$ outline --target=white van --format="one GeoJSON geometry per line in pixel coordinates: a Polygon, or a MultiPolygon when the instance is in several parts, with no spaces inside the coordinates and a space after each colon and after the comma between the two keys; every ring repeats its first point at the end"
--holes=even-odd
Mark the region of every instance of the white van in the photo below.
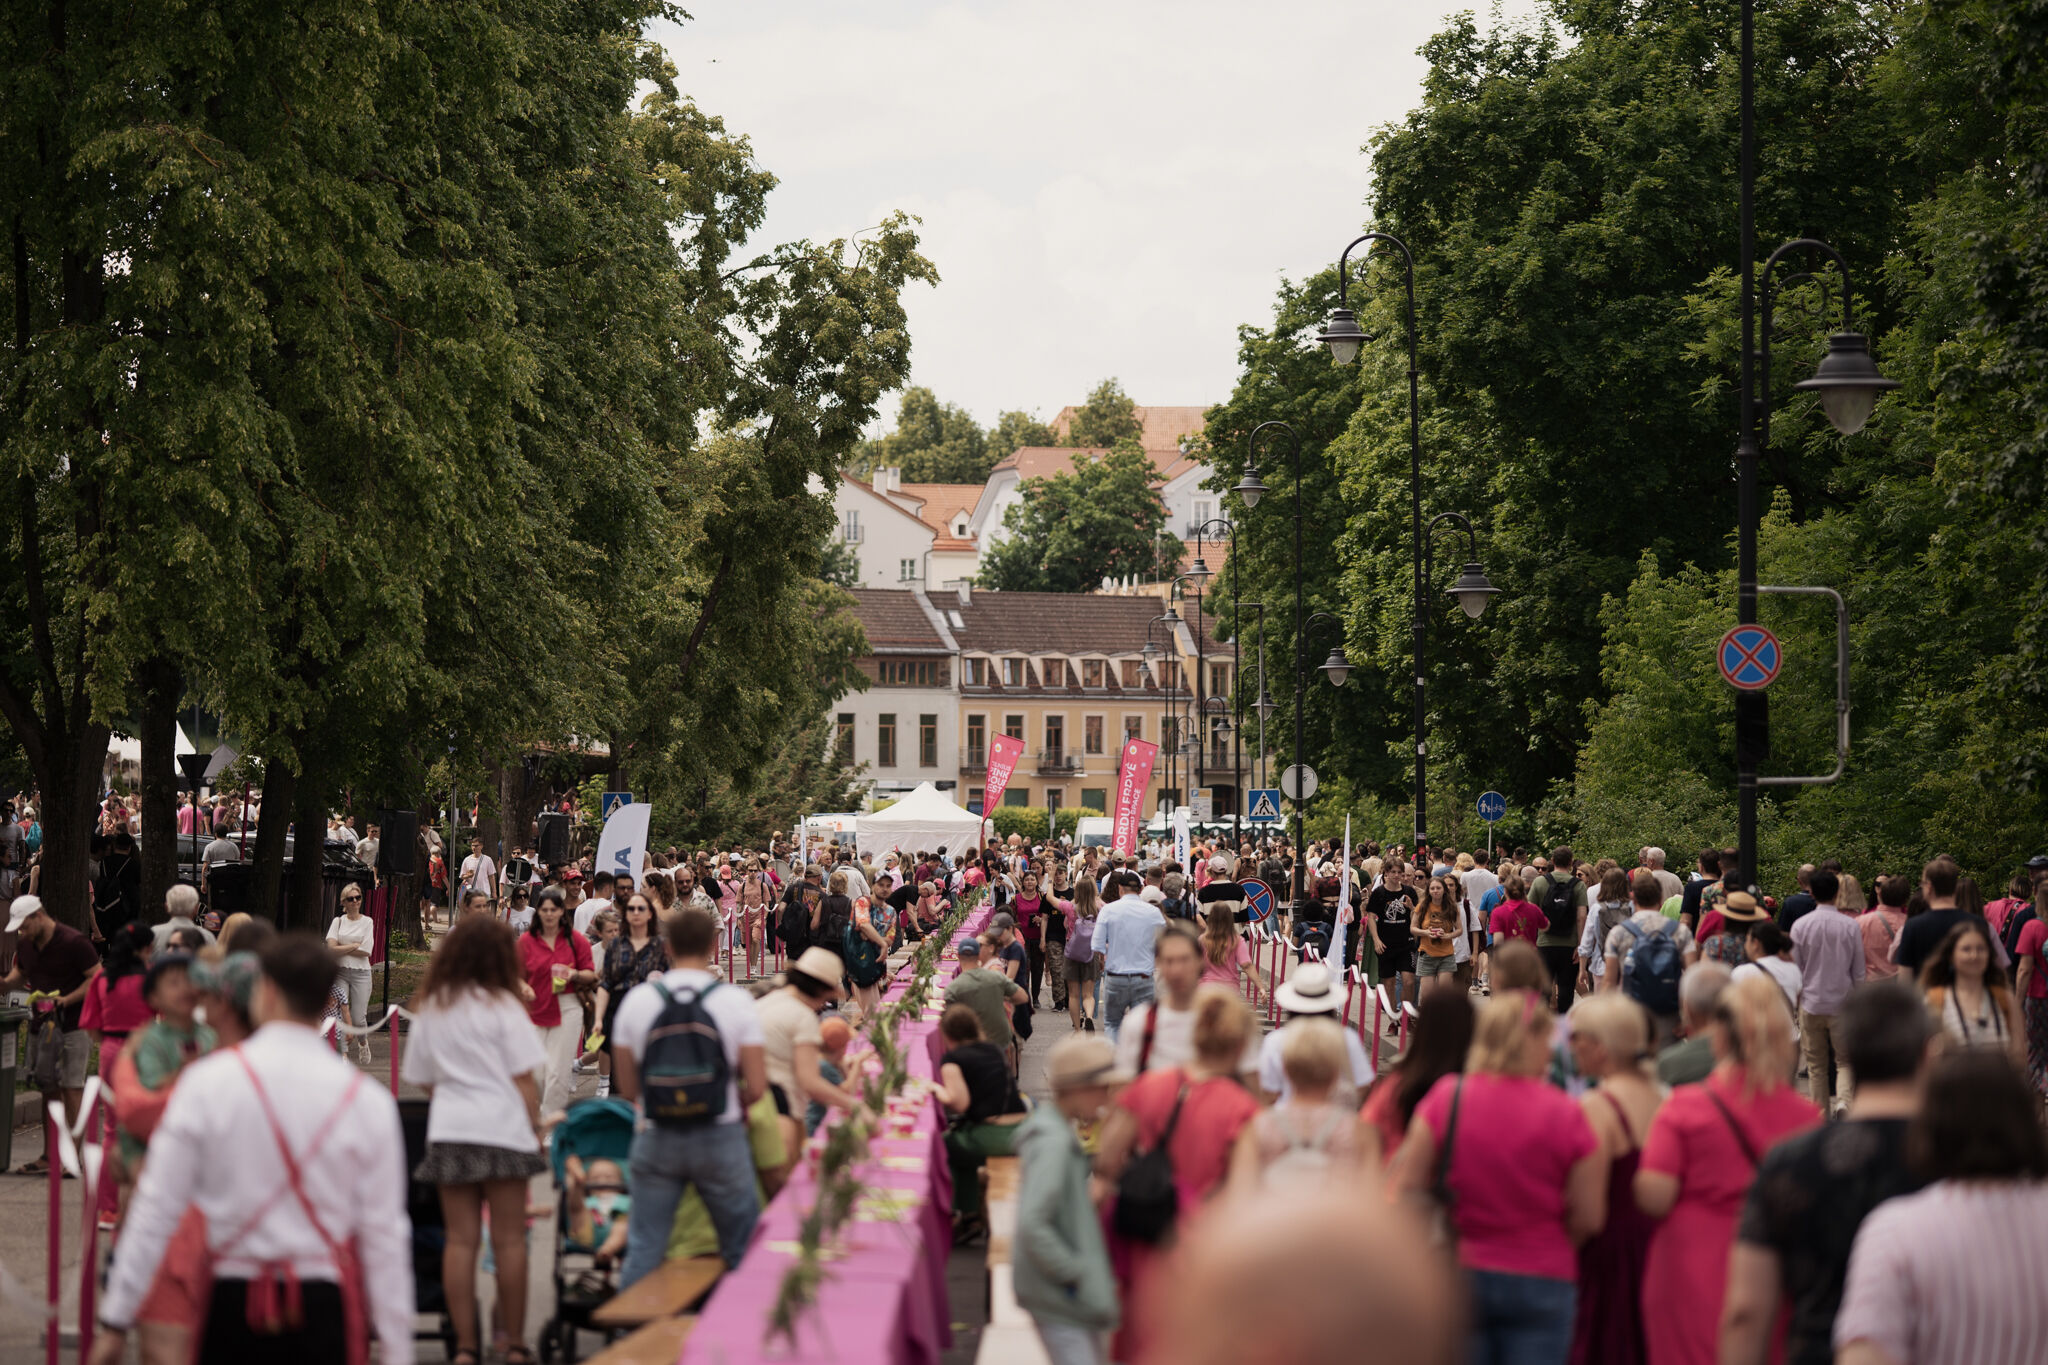
{"type": "Polygon", "coordinates": [[[1079,847],[1109,847],[1113,840],[1113,820],[1108,817],[1082,817],[1077,821],[1076,838],[1079,847]]]}

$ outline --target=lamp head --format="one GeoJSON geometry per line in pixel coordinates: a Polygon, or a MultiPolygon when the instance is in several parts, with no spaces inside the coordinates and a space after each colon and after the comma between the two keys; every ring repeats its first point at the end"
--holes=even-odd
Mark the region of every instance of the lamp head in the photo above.
{"type": "Polygon", "coordinates": [[[1333,686],[1342,687],[1345,683],[1352,668],[1341,645],[1333,648],[1329,656],[1320,668],[1333,686]]]}
{"type": "Polygon", "coordinates": [[[1447,590],[1470,618],[1477,619],[1485,610],[1492,597],[1501,591],[1492,585],[1477,562],[1467,562],[1459,579],[1447,590]]]}
{"type": "Polygon", "coordinates": [[[1360,327],[1355,313],[1346,307],[1335,308],[1324,327],[1317,335],[1317,340],[1328,348],[1334,362],[1340,366],[1350,364],[1356,357],[1368,336],[1360,327]]]}
{"type": "Polygon", "coordinates": [[[1248,510],[1256,507],[1267,488],[1255,466],[1249,466],[1234,490],[1248,510]]]}
{"type": "Polygon", "coordinates": [[[1198,587],[1206,582],[1207,578],[1212,576],[1212,572],[1206,565],[1204,558],[1198,555],[1186,571],[1184,576],[1195,581],[1198,587]]]}
{"type": "Polygon", "coordinates": [[[1795,390],[1816,392],[1828,421],[1842,435],[1853,435],[1863,430],[1882,391],[1899,387],[1899,382],[1885,377],[1876,369],[1865,335],[1842,331],[1830,336],[1829,349],[1812,378],[1796,383],[1795,390]]]}
{"type": "Polygon", "coordinates": [[[1269,720],[1277,709],[1277,703],[1272,696],[1269,690],[1262,690],[1261,694],[1253,707],[1262,720],[1269,720]]]}

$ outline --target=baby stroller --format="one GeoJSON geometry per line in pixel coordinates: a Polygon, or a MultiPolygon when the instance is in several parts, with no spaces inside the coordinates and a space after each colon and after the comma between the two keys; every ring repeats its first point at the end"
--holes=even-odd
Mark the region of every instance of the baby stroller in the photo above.
{"type": "Polygon", "coordinates": [[[400,1099],[398,1103],[406,1150],[407,1206],[412,1228],[412,1263],[416,1315],[431,1317],[436,1321],[428,1330],[416,1330],[415,1339],[439,1339],[446,1359],[453,1357],[456,1335],[442,1286],[442,1257],[447,1235],[437,1187],[413,1180],[411,1173],[425,1157],[429,1102],[426,1098],[400,1099]]]}
{"type": "Polygon", "coordinates": [[[542,1363],[558,1359],[570,1365],[577,1360],[577,1331],[592,1330],[590,1314],[615,1293],[611,1277],[596,1266],[595,1249],[571,1238],[570,1211],[565,1175],[567,1159],[573,1154],[586,1164],[603,1157],[626,1167],[635,1130],[635,1109],[630,1102],[614,1098],[581,1100],[571,1105],[551,1136],[550,1157],[556,1189],[556,1250],[553,1273],[556,1314],[541,1330],[537,1351],[542,1363]]]}

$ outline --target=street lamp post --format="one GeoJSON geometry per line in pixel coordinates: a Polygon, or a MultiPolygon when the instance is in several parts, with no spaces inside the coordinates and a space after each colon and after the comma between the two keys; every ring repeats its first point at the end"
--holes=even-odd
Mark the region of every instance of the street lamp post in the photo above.
{"type": "MultiPolygon", "coordinates": [[[[1203,583],[1212,573],[1205,564],[1201,551],[1204,537],[1210,534],[1210,528],[1220,526],[1227,539],[1232,585],[1232,660],[1231,721],[1233,733],[1232,763],[1233,805],[1233,846],[1241,846],[1243,793],[1241,740],[1242,717],[1237,705],[1241,675],[1241,646],[1238,621],[1241,610],[1239,599],[1240,580],[1236,564],[1235,524],[1220,516],[1201,523],[1193,528],[1197,543],[1197,554],[1186,576],[1203,583]]],[[[1208,740],[1206,709],[1202,721],[1203,733],[1201,737],[1205,746],[1208,740]]]]}
{"type": "Polygon", "coordinates": [[[1469,519],[1460,513],[1442,513],[1425,527],[1422,515],[1422,481],[1419,428],[1419,382],[1413,256],[1406,244],[1390,234],[1370,232],[1353,239],[1339,257],[1340,300],[1318,337],[1340,366],[1352,362],[1367,337],[1348,305],[1348,259],[1352,250],[1365,243],[1382,242],[1401,252],[1404,274],[1411,469],[1411,518],[1413,590],[1414,847],[1418,853],[1427,844],[1426,795],[1426,689],[1424,665],[1428,625],[1427,592],[1432,570],[1431,539],[1437,526],[1449,520],[1464,527],[1470,551],[1462,575],[1450,592],[1470,617],[1477,618],[1496,591],[1477,562],[1476,537],[1469,519]]]}
{"type": "MultiPolygon", "coordinates": [[[[1816,392],[1829,423],[1842,435],[1856,435],[1867,421],[1881,392],[1899,385],[1877,372],[1865,337],[1853,330],[1853,294],[1846,260],[1828,244],[1809,238],[1794,239],[1772,253],[1761,272],[1764,315],[1760,345],[1756,324],[1755,215],[1754,0],[1743,0],[1740,19],[1739,248],[1741,353],[1738,393],[1738,625],[1756,624],[1759,589],[1756,556],[1759,515],[1758,463],[1768,440],[1772,275],[1780,260],[1794,249],[1818,249],[1834,259],[1843,276],[1843,330],[1830,338],[1829,351],[1813,377],[1795,385],[1795,390],[1816,392]]],[[[1768,750],[1768,702],[1761,691],[1738,691],[1735,698],[1738,810],[1739,885],[1753,889],[1757,883],[1757,825],[1758,769],[1768,750]]]]}
{"type": "MultiPolygon", "coordinates": [[[[1342,650],[1343,629],[1336,617],[1322,611],[1305,618],[1303,570],[1303,521],[1301,499],[1301,443],[1297,432],[1284,421],[1266,421],[1254,428],[1248,438],[1246,471],[1234,489],[1248,510],[1255,508],[1267,490],[1256,461],[1260,436],[1270,430],[1284,436],[1289,448],[1294,480],[1294,570],[1296,674],[1293,763],[1304,770],[1304,720],[1307,668],[1307,627],[1313,622],[1327,622],[1338,625],[1338,642],[1320,669],[1334,686],[1342,686],[1351,667],[1342,650]]],[[[1296,796],[1296,825],[1293,899],[1302,900],[1305,883],[1305,818],[1307,795],[1296,796]]]]}
{"type": "Polygon", "coordinates": [[[1264,621],[1266,608],[1264,602],[1239,603],[1239,609],[1250,607],[1258,612],[1258,674],[1258,696],[1251,706],[1259,719],[1259,731],[1255,761],[1256,777],[1253,784],[1263,789],[1267,784],[1265,724],[1277,707],[1267,688],[1265,669],[1264,621]]]}

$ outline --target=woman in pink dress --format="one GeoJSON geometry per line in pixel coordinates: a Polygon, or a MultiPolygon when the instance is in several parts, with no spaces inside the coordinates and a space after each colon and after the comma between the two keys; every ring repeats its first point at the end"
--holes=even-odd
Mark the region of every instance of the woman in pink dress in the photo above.
{"type": "Polygon", "coordinates": [[[1235,901],[1213,901],[1207,909],[1201,939],[1204,961],[1201,983],[1222,985],[1241,993],[1243,972],[1248,960],[1248,951],[1234,921],[1235,901]]]}
{"type": "MultiPolygon", "coordinates": [[[[1790,1016],[1782,990],[1767,976],[1755,975],[1729,985],[1717,1008],[1711,1037],[1717,1065],[1705,1082],[1678,1087],[1650,1125],[1635,1181],[1635,1198],[1642,1212],[1660,1222],[1651,1237],[1644,1275],[1643,1310],[1649,1365],[1715,1365],[1728,1259],[1737,1216],[1762,1154],[1776,1142],[1817,1125],[1822,1118],[1814,1105],[1790,1086],[1794,1047],[1790,1016]]],[[[1782,1354],[1782,1323],[1774,1338],[1773,1359],[1782,1354]]]]}

